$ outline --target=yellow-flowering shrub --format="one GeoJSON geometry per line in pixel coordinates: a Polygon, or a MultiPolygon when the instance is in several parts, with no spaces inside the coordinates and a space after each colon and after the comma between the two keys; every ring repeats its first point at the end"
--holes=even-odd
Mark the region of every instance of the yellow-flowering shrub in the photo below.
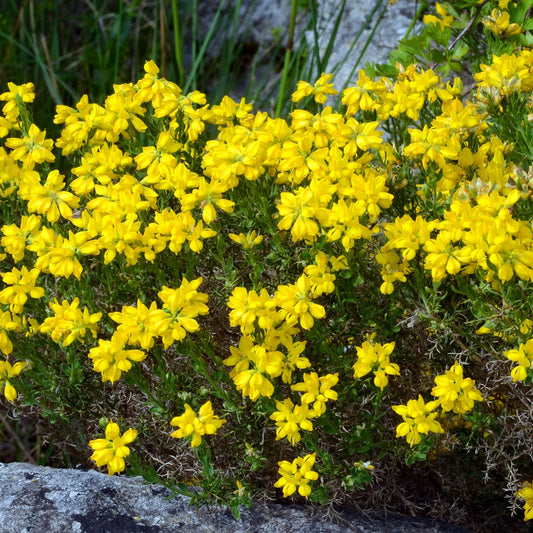
{"type": "MultiPolygon", "coordinates": [[[[147,61],[142,80],[117,85],[101,105],[84,96],[73,106],[58,105],[54,121],[63,128],[54,140],[28,118],[34,86],[8,84],[0,127],[1,255],[0,320],[0,385],[7,400],[40,416],[38,427],[47,435],[62,424],[74,428],[79,461],[107,467],[110,475],[129,469],[185,492],[192,479],[202,486],[194,501],[248,502],[243,486],[272,495],[274,488],[318,502],[362,502],[357,489],[395,482],[398,493],[377,490],[370,500],[405,511],[406,464],[415,471],[409,483],[437,473],[451,499],[458,502],[466,491],[471,501],[472,478],[493,479],[490,491],[507,490],[526,501],[526,519],[531,518],[529,485],[519,486],[532,476],[529,387],[533,381],[530,314],[533,307],[533,189],[532,124],[533,53],[519,43],[518,16],[508,5],[484,20],[484,29],[510,39],[511,50],[481,64],[468,96],[459,77],[451,81],[422,62],[390,65],[389,75],[360,71],[358,82],[337,96],[329,73],[312,84],[302,81],[293,95],[293,110],[287,118],[276,118],[227,96],[213,105],[198,90],[185,95],[179,86],[161,76],[154,61],[147,61]],[[105,428],[105,439],[93,439],[100,418],[105,428]],[[463,457],[473,451],[477,459],[465,468],[463,457]],[[133,426],[121,436],[119,426],[133,426]]],[[[437,14],[426,19],[429,31],[444,35],[460,23],[448,4],[438,4],[437,14]]],[[[480,512],[491,497],[481,494],[472,505],[480,512]]],[[[429,500],[416,503],[427,512],[435,512],[429,500]]]]}

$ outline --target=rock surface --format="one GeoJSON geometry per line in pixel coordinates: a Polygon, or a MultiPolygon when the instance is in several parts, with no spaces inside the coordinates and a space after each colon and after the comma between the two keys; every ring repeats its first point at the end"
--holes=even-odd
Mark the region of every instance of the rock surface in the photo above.
{"type": "MultiPolygon", "coordinates": [[[[357,81],[359,68],[363,68],[367,62],[374,63],[386,63],[391,52],[405,35],[415,15],[417,4],[416,0],[398,0],[392,6],[389,0],[381,0],[366,1],[347,1],[344,10],[341,21],[338,27],[333,50],[325,72],[334,72],[335,87],[340,91],[345,87],[353,84],[357,81]],[[361,28],[363,30],[360,36],[356,39],[361,28]],[[377,23],[376,32],[372,34],[377,23]],[[366,42],[370,42],[365,50],[366,42]]],[[[341,0],[324,0],[319,3],[319,47],[323,56],[331,35],[335,28],[336,18],[341,0]]],[[[309,42],[313,42],[315,36],[311,33],[305,37],[309,42]]]]}
{"type": "MultiPolygon", "coordinates": [[[[366,63],[386,63],[390,53],[405,35],[414,17],[418,4],[417,0],[397,0],[392,6],[389,0],[346,0],[338,28],[334,28],[344,0],[321,0],[317,3],[318,31],[318,45],[320,56],[324,57],[332,35],[336,34],[330,57],[324,70],[328,73],[334,73],[334,86],[340,91],[357,81],[359,68],[364,68],[366,63]]],[[[247,20],[248,24],[220,28],[215,34],[207,54],[216,54],[224,45],[224,39],[235,33],[238,39],[264,52],[270,49],[276,35],[286,36],[292,3],[285,0],[242,0],[240,15],[242,20],[247,20]]],[[[309,11],[303,10],[298,13],[294,38],[295,46],[313,50],[316,36],[313,30],[306,30],[311,15],[309,11]]],[[[220,4],[207,0],[200,0],[200,25],[202,34],[206,36],[220,4]]],[[[245,85],[239,85],[233,97],[239,99],[242,95],[245,85]]],[[[277,81],[280,73],[270,72],[269,76],[277,81]]],[[[228,0],[228,6],[233,6],[236,0],[228,0]]],[[[282,41],[285,45],[286,38],[282,36],[282,41]]]]}
{"type": "Polygon", "coordinates": [[[179,495],[168,500],[171,491],[160,485],[148,485],[139,477],[117,476],[111,477],[100,472],[71,469],[56,469],[21,463],[0,464],[0,533],[170,533],[174,532],[193,533],[301,533],[334,533],[349,532],[374,533],[430,532],[467,533],[464,529],[434,524],[424,519],[390,516],[385,519],[371,518],[340,510],[335,517],[328,519],[315,508],[300,506],[286,506],[277,504],[263,505],[258,504],[243,510],[240,521],[234,521],[230,510],[191,507],[186,497],[179,495]]]}

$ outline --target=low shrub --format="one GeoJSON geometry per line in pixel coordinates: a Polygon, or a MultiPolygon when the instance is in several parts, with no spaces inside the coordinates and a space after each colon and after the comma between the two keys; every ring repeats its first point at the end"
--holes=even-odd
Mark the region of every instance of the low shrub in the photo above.
{"type": "Polygon", "coordinates": [[[394,56],[397,63],[360,70],[358,82],[337,97],[330,75],[323,74],[314,84],[301,81],[293,94],[291,116],[279,119],[227,97],[212,105],[198,90],[185,94],[149,60],[139,81],[117,85],[101,105],[83,96],[75,107],[57,106],[54,122],[63,128],[54,141],[32,121],[33,84],[8,85],[0,122],[1,261],[0,320],[0,373],[9,427],[18,419],[33,420],[43,463],[106,467],[110,475],[124,471],[164,483],[198,503],[230,505],[235,515],[254,498],[294,497],[322,504],[347,503],[426,515],[463,524],[505,524],[522,504],[526,520],[532,517],[533,339],[533,194],[533,53],[526,45],[531,36],[524,6],[503,2],[464,2],[463,11],[440,3],[420,36],[405,41],[394,56]],[[504,43],[507,49],[476,64],[472,49],[483,34],[487,53],[504,43]],[[462,58],[473,70],[472,86],[448,75],[462,58]]]}

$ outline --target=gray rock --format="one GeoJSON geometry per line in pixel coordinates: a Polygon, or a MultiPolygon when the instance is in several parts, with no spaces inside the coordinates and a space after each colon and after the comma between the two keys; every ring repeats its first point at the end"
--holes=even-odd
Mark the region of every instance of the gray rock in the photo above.
{"type": "MultiPolygon", "coordinates": [[[[318,27],[318,45],[320,56],[324,57],[331,37],[336,30],[335,40],[327,65],[324,69],[326,73],[334,73],[333,81],[336,89],[340,91],[346,87],[355,84],[358,78],[358,69],[364,67],[366,63],[386,63],[390,53],[405,35],[415,15],[417,4],[417,0],[397,0],[394,5],[390,5],[390,0],[346,0],[338,29],[334,30],[343,0],[322,0],[317,3],[318,27]],[[361,28],[362,34],[357,38],[361,28]]],[[[286,35],[290,17],[290,2],[283,0],[243,0],[241,6],[240,19],[248,22],[235,27],[228,21],[221,23],[214,35],[207,52],[211,56],[216,55],[224,45],[224,39],[235,33],[237,40],[244,41],[260,50],[259,56],[270,56],[264,52],[269,50],[274,40],[274,34],[286,35]]],[[[294,37],[295,46],[314,50],[315,34],[313,30],[306,30],[311,16],[310,12],[304,10],[298,14],[294,37]]],[[[220,3],[204,0],[199,3],[199,15],[201,34],[206,35],[220,3]]],[[[272,65],[257,65],[265,78],[271,78],[274,85],[279,81],[279,73],[271,72],[272,65]]],[[[239,83],[233,97],[239,100],[245,90],[244,78],[239,83]]],[[[231,13],[236,0],[227,0],[227,10],[231,13]]],[[[319,76],[321,72],[313,72],[313,76],[319,76]]]]}
{"type": "MultiPolygon", "coordinates": [[[[415,15],[417,4],[416,0],[398,0],[395,4],[391,5],[389,0],[375,0],[371,1],[360,0],[346,2],[341,21],[338,27],[334,46],[325,72],[334,72],[335,87],[340,90],[357,82],[359,68],[363,68],[367,62],[374,63],[386,63],[390,52],[395,49],[399,42],[405,35],[415,15]],[[362,33],[353,46],[355,39],[362,28],[362,33]],[[372,33],[377,23],[377,28],[373,36],[372,33]],[[370,41],[365,49],[366,41],[370,41]]],[[[342,0],[324,0],[319,3],[318,13],[319,17],[319,47],[323,56],[331,36],[334,29],[339,8],[342,4],[342,0]]],[[[304,36],[309,43],[313,43],[315,37],[312,31],[304,36]]]]}
{"type": "Polygon", "coordinates": [[[363,533],[416,532],[466,532],[459,528],[436,525],[426,520],[394,516],[386,519],[373,519],[344,510],[334,513],[335,517],[328,520],[318,508],[300,506],[272,504],[268,505],[258,504],[243,510],[239,521],[234,520],[230,511],[222,508],[195,508],[190,506],[187,498],[180,495],[170,498],[171,492],[161,485],[145,484],[140,477],[117,476],[111,477],[100,472],[71,469],[56,469],[21,463],[0,464],[0,533],[170,533],[174,532],[209,533],[213,532],[230,533],[322,533],[359,532],[363,533]]]}

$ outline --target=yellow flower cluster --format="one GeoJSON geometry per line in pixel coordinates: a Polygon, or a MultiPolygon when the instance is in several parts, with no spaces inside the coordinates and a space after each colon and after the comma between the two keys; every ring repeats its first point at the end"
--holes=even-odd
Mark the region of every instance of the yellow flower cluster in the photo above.
{"type": "Polygon", "coordinates": [[[463,368],[456,360],[454,364],[444,375],[435,377],[435,382],[436,386],[432,389],[432,395],[438,399],[443,412],[452,411],[457,414],[463,414],[473,409],[475,401],[483,401],[481,394],[478,390],[474,388],[475,381],[470,378],[463,378],[463,368]]]}
{"type": "Polygon", "coordinates": [[[0,292],[0,303],[7,305],[13,314],[21,314],[28,297],[35,298],[40,298],[44,296],[45,292],[44,288],[40,287],[36,285],[37,279],[40,273],[39,269],[35,268],[29,271],[24,265],[20,270],[15,267],[9,272],[0,274],[4,283],[8,286],[0,292]]]}
{"type": "Polygon", "coordinates": [[[116,474],[120,474],[125,468],[125,462],[124,458],[130,456],[130,450],[127,445],[132,443],[136,438],[138,432],[131,428],[121,435],[119,425],[111,420],[106,426],[105,433],[105,438],[94,439],[89,442],[89,445],[94,451],[91,457],[98,467],[107,466],[109,476],[116,474]]]}
{"type": "Polygon", "coordinates": [[[438,16],[428,14],[423,16],[423,21],[425,25],[433,24],[439,26],[441,31],[448,27],[453,21],[454,17],[448,14],[448,12],[445,6],[437,2],[435,5],[436,11],[438,16]]]}
{"type": "Polygon", "coordinates": [[[12,353],[13,349],[13,345],[8,333],[9,332],[20,332],[23,330],[21,318],[16,315],[12,315],[10,311],[0,311],[0,350],[3,354],[8,355],[12,353]]]}
{"type": "Polygon", "coordinates": [[[3,393],[6,399],[11,402],[14,402],[17,397],[17,392],[14,386],[11,384],[10,379],[18,375],[23,370],[25,366],[25,362],[18,362],[12,365],[6,360],[0,362],[0,389],[3,389],[3,393]]]}
{"type": "MultiPolygon", "coordinates": [[[[201,328],[197,317],[208,314],[208,295],[198,291],[203,277],[163,285],[160,276],[150,298],[141,293],[135,303],[113,302],[105,314],[80,307],[81,298],[48,290],[50,279],[79,283],[97,267],[122,270],[170,257],[177,262],[189,252],[200,258],[206,239],[231,239],[253,256],[255,246],[271,244],[271,236],[246,222],[232,233],[219,226],[238,216],[249,187],[266,178],[273,188],[276,237],[306,251],[280,284],[263,285],[261,279],[251,288],[234,285],[227,301],[230,327],[240,329],[240,338],[223,362],[238,392],[254,402],[264,398],[277,436],[296,447],[314,427],[312,422],[328,412],[328,403],[339,399],[337,388],[346,368],[337,361],[322,364],[314,358],[305,338],[329,320],[328,306],[341,284],[339,277],[351,278],[357,253],[366,254],[368,271],[375,275],[382,295],[390,295],[412,280],[435,287],[454,278],[480,281],[495,292],[516,281],[523,288],[533,281],[533,225],[520,209],[533,198],[530,170],[521,168],[513,146],[499,138],[486,118],[510,96],[525,98],[533,89],[533,52],[522,50],[496,57],[475,76],[479,88],[464,101],[460,79],[445,83],[432,69],[397,65],[397,78],[373,78],[361,71],[358,82],[339,95],[339,109],[323,105],[337,92],[326,73],[313,84],[301,81],[292,97],[294,104],[313,97],[318,113],[296,108],[287,120],[254,111],[251,104],[226,97],[217,105],[208,105],[203,93],[187,93],[161,76],[153,60],[146,63],[144,77],[136,83],[116,85],[102,106],[83,96],[74,107],[58,106],[54,123],[64,126],[56,142],[22,116],[23,105],[34,100],[33,86],[9,84],[0,122],[0,195],[21,205],[26,213],[1,225],[1,231],[0,350],[7,356],[13,352],[12,335],[45,333],[65,348],[76,340],[93,341],[87,355],[104,381],[115,382],[137,362],[144,361],[156,344],[166,350],[201,328]],[[55,161],[54,146],[74,162],[70,175],[48,167],[55,161]],[[24,311],[42,297],[54,314],[42,319],[24,311]],[[98,338],[102,316],[117,325],[109,327],[110,339],[98,338]],[[390,124],[395,121],[403,126],[403,140],[390,124]],[[206,130],[217,132],[214,139],[204,140],[206,130]]],[[[414,447],[426,434],[443,432],[437,410],[462,416],[483,399],[472,379],[463,377],[463,367],[457,362],[435,379],[432,402],[420,397],[392,407],[402,420],[395,432],[414,447]]],[[[381,344],[368,337],[357,349],[357,361],[349,360],[355,379],[372,374],[374,385],[383,391],[401,369],[391,358],[396,342],[381,344]]],[[[110,475],[121,472],[137,431],[130,429],[121,438],[118,424],[109,423],[105,439],[90,441],[96,466],[107,465],[110,475]]],[[[192,447],[200,446],[204,435],[214,434],[224,424],[207,401],[197,414],[188,403],[183,414],[171,420],[176,439],[192,436],[192,447]]],[[[278,464],[283,495],[310,496],[316,453],[278,464]]],[[[519,365],[510,372],[514,381],[525,381],[530,371],[533,351],[529,340],[503,355],[519,365]]],[[[10,380],[21,372],[25,363],[0,362],[0,381],[9,402],[17,397],[10,380]]],[[[445,7],[437,4],[438,17],[424,21],[446,29],[452,20],[445,7]]],[[[508,34],[516,31],[495,13],[488,23],[508,34]]]]}
{"type": "Polygon", "coordinates": [[[310,495],[312,490],[309,484],[310,482],[318,479],[318,473],[312,470],[316,459],[316,452],[302,457],[298,457],[291,462],[287,461],[278,462],[280,478],[273,486],[282,488],[284,497],[287,497],[296,492],[296,489],[300,495],[306,498],[310,495]]]}
{"type": "Polygon", "coordinates": [[[182,283],[177,289],[164,286],[158,295],[164,305],[159,309],[154,301],[148,308],[140,299],[135,306],[124,306],[120,312],[109,313],[110,319],[119,324],[116,331],[124,334],[128,343],[147,350],[153,347],[156,338],[161,338],[166,349],[176,341],[181,341],[185,336],[187,332],[196,332],[199,328],[198,322],[194,319],[199,315],[205,315],[209,311],[207,305],[208,295],[197,291],[202,282],[202,278],[198,278],[190,282],[184,277],[182,283]]]}
{"type": "Polygon", "coordinates": [[[243,396],[255,401],[264,396],[269,398],[275,393],[275,378],[281,378],[281,382],[290,385],[292,390],[301,392],[300,403],[296,405],[292,399],[276,400],[276,411],[269,416],[277,424],[276,440],[286,438],[293,446],[301,440],[300,430],[313,431],[313,425],[311,420],[324,414],[328,400],[337,400],[337,393],[332,389],[338,382],[338,373],[319,376],[317,372],[303,373],[303,382],[293,383],[293,372],[311,367],[310,361],[301,355],[306,346],[306,341],[296,340],[301,331],[298,326],[305,330],[311,330],[315,320],[325,317],[325,307],[312,301],[320,296],[334,291],[335,272],[345,268],[343,255],[328,262],[327,254],[318,251],[313,265],[308,265],[295,284],[279,285],[272,297],[264,288],[260,293],[240,287],[234,289],[228,301],[230,326],[240,328],[242,335],[238,347],[230,346],[231,355],[222,362],[233,368],[230,374],[237,389],[241,391],[243,396]]]}
{"type": "Polygon", "coordinates": [[[398,405],[391,407],[404,421],[397,426],[396,437],[405,437],[411,447],[421,442],[421,434],[438,433],[443,433],[444,429],[436,418],[440,414],[434,410],[441,407],[443,413],[451,411],[457,414],[464,414],[473,409],[475,401],[483,401],[481,394],[478,390],[474,388],[475,381],[469,378],[463,378],[463,367],[456,361],[452,367],[445,374],[435,377],[435,386],[430,393],[438,399],[426,403],[421,395],[415,400],[409,400],[406,405],[398,405]]]}
{"type": "Polygon", "coordinates": [[[524,500],[524,521],[527,521],[533,519],[533,482],[525,482],[522,488],[518,491],[517,495],[520,499],[524,500]]]}
{"type": "Polygon", "coordinates": [[[263,236],[258,234],[254,229],[252,232],[246,234],[242,233],[238,234],[230,233],[228,235],[230,239],[237,243],[242,245],[245,250],[251,249],[255,246],[259,245],[263,240],[263,236]]]}
{"type": "Polygon", "coordinates": [[[90,314],[88,308],[79,309],[80,298],[75,298],[70,304],[66,299],[59,303],[56,299],[48,304],[55,315],[45,319],[43,323],[39,326],[39,331],[49,334],[56,343],[61,343],[64,347],[68,346],[78,338],[84,339],[89,331],[95,339],[98,332],[98,322],[102,316],[102,312],[90,314]]]}
{"type": "Polygon", "coordinates": [[[361,347],[356,347],[358,359],[353,366],[354,372],[354,378],[361,378],[371,372],[374,372],[374,383],[378,388],[383,389],[388,385],[388,380],[387,375],[399,375],[400,371],[399,366],[395,363],[391,363],[389,357],[393,351],[395,346],[394,342],[382,345],[379,343],[372,343],[366,340],[361,347]]]}
{"type": "Polygon", "coordinates": [[[175,431],[170,435],[175,438],[184,438],[192,435],[191,447],[196,447],[201,444],[203,435],[215,434],[216,432],[226,421],[214,414],[210,400],[201,406],[197,416],[189,404],[185,404],[185,412],[180,416],[174,417],[169,424],[180,427],[175,431]]]}
{"type": "MultiPolygon", "coordinates": [[[[102,372],[102,380],[114,382],[120,378],[122,372],[130,370],[132,365],[131,361],[139,362],[145,359],[147,355],[143,350],[150,350],[154,345],[157,338],[161,339],[164,347],[169,348],[174,342],[183,340],[187,333],[198,331],[199,327],[196,316],[208,314],[207,300],[209,295],[197,291],[202,281],[202,277],[190,282],[184,277],[181,286],[175,289],[164,286],[158,294],[164,306],[160,309],[155,301],[148,307],[138,298],[136,306],[123,306],[120,312],[109,313],[110,319],[119,324],[109,340],[98,339],[99,346],[90,349],[89,356],[93,361],[95,371],[102,372]],[[144,349],[124,349],[127,344],[144,349]]],[[[87,316],[87,320],[98,320],[102,314],[87,316]]],[[[50,325],[45,322],[40,331],[48,331],[50,325]]]]}
{"type": "Polygon", "coordinates": [[[327,100],[327,95],[337,95],[338,93],[330,82],[333,76],[332,74],[328,74],[322,73],[316,82],[312,86],[310,83],[303,81],[298,82],[296,90],[292,96],[292,102],[299,102],[305,98],[311,96],[312,96],[316,103],[324,104],[327,100]]]}
{"type": "Polygon", "coordinates": [[[135,349],[124,349],[127,342],[127,334],[116,331],[109,340],[98,339],[98,346],[91,348],[89,352],[88,356],[93,362],[94,370],[101,373],[103,382],[108,381],[114,382],[120,379],[122,372],[126,372],[130,370],[132,366],[131,361],[139,362],[145,359],[147,354],[141,350],[135,349]]]}
{"type": "MultiPolygon", "coordinates": [[[[17,99],[24,103],[30,103],[34,101],[35,96],[33,83],[28,83],[18,86],[12,82],[8,82],[8,87],[9,91],[0,94],[0,101],[5,101],[6,103],[2,108],[5,122],[9,124],[7,128],[8,130],[14,128],[17,124],[20,113],[19,103],[18,103],[17,99]]],[[[7,135],[7,131],[2,131],[2,137],[7,135]]]]}
{"type": "Polygon", "coordinates": [[[239,327],[243,335],[238,348],[231,347],[231,357],[224,360],[224,364],[234,367],[230,375],[243,395],[255,400],[260,396],[270,397],[274,390],[271,380],[281,376],[282,382],[291,384],[293,370],[306,368],[311,365],[306,358],[301,356],[306,343],[295,339],[299,332],[298,324],[306,331],[312,328],[315,320],[325,317],[325,307],[312,301],[322,294],[333,291],[335,275],[330,272],[336,267],[329,267],[324,254],[317,256],[317,264],[310,266],[309,270],[297,279],[296,284],[280,285],[272,297],[264,288],[258,295],[253,289],[249,291],[243,287],[236,287],[228,300],[230,326],[239,327]]]}
{"type": "Polygon", "coordinates": [[[510,360],[518,364],[511,371],[511,376],[514,382],[519,381],[525,381],[533,366],[533,339],[529,339],[528,341],[519,345],[518,349],[514,349],[506,351],[502,354],[510,360]]]}
{"type": "Polygon", "coordinates": [[[510,22],[510,14],[508,11],[499,9],[494,9],[489,16],[484,17],[483,21],[483,25],[499,37],[508,37],[520,34],[522,30],[521,26],[515,22],[510,22]]]}
{"type": "Polygon", "coordinates": [[[396,437],[405,437],[408,443],[411,447],[417,444],[421,441],[421,434],[436,433],[441,433],[444,431],[439,422],[435,420],[439,414],[433,411],[438,405],[439,401],[431,401],[426,403],[420,394],[417,400],[412,399],[408,401],[406,405],[396,405],[391,408],[403,418],[403,422],[398,425],[396,431],[396,437]]]}

